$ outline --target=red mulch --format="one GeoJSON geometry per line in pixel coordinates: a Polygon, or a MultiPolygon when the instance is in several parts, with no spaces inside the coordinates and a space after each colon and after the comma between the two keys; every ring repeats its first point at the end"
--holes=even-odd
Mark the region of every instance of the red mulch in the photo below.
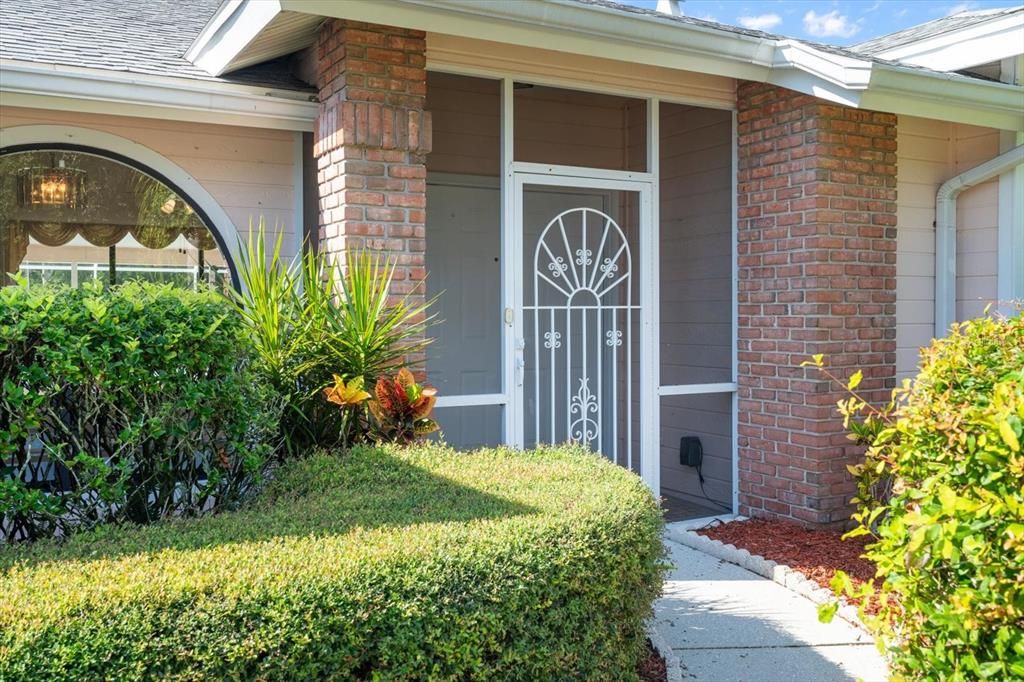
{"type": "MultiPolygon", "coordinates": [[[[827,589],[831,589],[830,582],[837,569],[848,573],[855,585],[874,580],[875,564],[861,557],[871,537],[864,536],[842,540],[842,532],[826,530],[808,530],[796,524],[782,521],[761,519],[751,519],[727,523],[696,531],[710,538],[745,549],[754,554],[790,567],[827,589]]],[[[873,613],[877,607],[873,605],[867,609],[873,613]]]]}
{"type": "Polygon", "coordinates": [[[658,654],[648,642],[647,647],[648,652],[644,659],[638,665],[637,671],[642,682],[667,682],[667,671],[665,662],[658,654]]]}

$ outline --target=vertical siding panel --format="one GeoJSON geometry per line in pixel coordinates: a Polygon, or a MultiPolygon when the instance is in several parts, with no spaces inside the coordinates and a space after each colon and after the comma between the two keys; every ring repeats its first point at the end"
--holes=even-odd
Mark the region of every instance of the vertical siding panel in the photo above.
{"type": "MultiPolygon", "coordinates": [[[[960,195],[957,208],[957,258],[956,311],[957,319],[963,320],[981,316],[987,306],[998,299],[997,277],[998,261],[998,177],[968,190],[960,195]]],[[[959,174],[999,154],[999,130],[958,124],[954,126],[955,149],[953,174],[959,174]]]]}
{"type": "MultiPolygon", "coordinates": [[[[999,133],[995,130],[913,117],[900,117],[898,135],[897,342],[897,380],[916,374],[919,349],[929,344],[934,335],[935,275],[935,195],[941,184],[951,177],[991,158],[998,153],[999,133]]],[[[962,192],[958,199],[957,270],[957,319],[966,319],[980,315],[988,303],[996,299],[998,191],[998,182],[994,180],[962,192]]]]}

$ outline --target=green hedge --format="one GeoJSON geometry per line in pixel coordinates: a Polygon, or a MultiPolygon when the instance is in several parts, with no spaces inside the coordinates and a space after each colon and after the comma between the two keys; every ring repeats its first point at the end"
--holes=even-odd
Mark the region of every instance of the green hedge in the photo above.
{"type": "Polygon", "coordinates": [[[250,356],[241,317],[221,294],[211,291],[189,291],[165,285],[131,282],[108,289],[94,283],[79,288],[15,286],[0,288],[0,530],[8,541],[67,535],[104,522],[148,523],[164,517],[200,514],[237,503],[256,486],[275,445],[279,400],[261,387],[250,372],[250,356]],[[29,442],[42,442],[42,459],[28,449],[29,442]]]}
{"type": "Polygon", "coordinates": [[[894,418],[868,422],[871,444],[864,466],[854,468],[861,484],[859,526],[852,534],[873,534],[876,538],[865,554],[879,566],[881,614],[864,614],[888,645],[896,679],[933,680],[1024,679],[1024,399],[1024,313],[1010,319],[980,319],[954,326],[950,334],[922,352],[921,370],[913,384],[899,394],[894,418]],[[891,485],[891,497],[879,499],[871,492],[876,479],[891,485]]]}
{"type": "Polygon", "coordinates": [[[358,448],[343,456],[321,454],[287,464],[250,508],[213,517],[161,523],[132,529],[99,528],[59,546],[47,543],[24,546],[0,559],[0,679],[364,679],[633,679],[644,639],[643,628],[662,579],[661,516],[654,498],[639,478],[599,457],[570,448],[524,453],[501,449],[462,454],[438,445],[402,449],[358,448]]]}

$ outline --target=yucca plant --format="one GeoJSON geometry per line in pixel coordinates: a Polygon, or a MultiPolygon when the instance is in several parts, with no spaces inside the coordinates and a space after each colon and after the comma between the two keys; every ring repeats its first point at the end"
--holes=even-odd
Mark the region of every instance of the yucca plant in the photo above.
{"type": "Polygon", "coordinates": [[[420,303],[409,294],[396,297],[390,292],[396,265],[383,255],[362,251],[347,253],[345,273],[336,278],[340,285],[338,295],[332,299],[340,325],[328,341],[337,363],[335,367],[348,377],[362,377],[366,383],[373,384],[383,375],[401,366],[410,366],[408,356],[422,352],[431,341],[424,333],[434,318],[427,312],[435,299],[420,303]]]}
{"type": "Polygon", "coordinates": [[[396,266],[385,255],[366,252],[347,253],[343,270],[327,255],[308,249],[288,262],[281,255],[282,238],[279,234],[271,251],[266,249],[266,232],[262,219],[255,231],[250,227],[248,243],[240,245],[238,265],[242,288],[233,297],[249,327],[261,369],[291,407],[281,422],[287,454],[301,454],[316,446],[328,447],[347,444],[341,412],[327,403],[323,390],[334,383],[334,374],[348,381],[358,376],[368,384],[405,363],[407,355],[420,353],[430,341],[424,334],[432,320],[428,310],[433,301],[417,302],[408,294],[394,298],[390,291],[396,266]]]}

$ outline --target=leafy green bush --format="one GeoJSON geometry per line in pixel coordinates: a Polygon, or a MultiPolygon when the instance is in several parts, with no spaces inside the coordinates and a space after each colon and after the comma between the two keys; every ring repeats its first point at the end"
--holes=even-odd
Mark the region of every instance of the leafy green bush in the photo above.
{"type": "MultiPolygon", "coordinates": [[[[884,411],[869,407],[855,397],[841,407],[854,421],[857,436],[871,443],[864,464],[853,468],[860,488],[856,535],[872,533],[877,538],[865,555],[877,564],[881,584],[875,599],[882,603],[879,615],[861,614],[887,644],[897,675],[907,679],[961,680],[972,679],[1024,679],[1024,440],[1024,313],[1010,319],[979,319],[955,326],[949,335],[923,351],[921,370],[915,381],[896,392],[894,403],[884,411]],[[880,481],[889,481],[887,495],[877,496],[880,481]]],[[[840,592],[852,593],[850,582],[841,575],[835,585],[840,592]]]]}
{"type": "Polygon", "coordinates": [[[127,521],[144,524],[167,516],[196,514],[235,504],[256,485],[275,446],[277,402],[250,374],[241,320],[221,294],[135,282],[104,290],[97,284],[75,289],[14,286],[0,289],[0,526],[8,541],[69,534],[105,522],[127,521]]]}
{"type": "Polygon", "coordinates": [[[241,511],[114,532],[105,527],[58,546],[45,543],[23,546],[0,560],[0,680],[149,679],[443,679],[456,680],[633,679],[644,641],[644,625],[662,578],[661,517],[654,497],[637,476],[579,448],[558,448],[526,453],[502,449],[460,454],[440,445],[397,449],[355,448],[342,455],[318,454],[284,464],[259,499],[241,511]]]}
{"type": "Polygon", "coordinates": [[[429,341],[425,337],[430,303],[418,304],[407,295],[395,297],[390,291],[396,267],[383,256],[368,253],[348,254],[344,269],[323,254],[308,250],[291,261],[281,258],[281,236],[268,254],[263,223],[240,248],[239,271],[243,290],[233,298],[245,322],[257,359],[257,369],[285,400],[287,407],[280,423],[282,437],[290,454],[307,452],[314,447],[346,446],[351,424],[343,423],[344,414],[325,400],[323,390],[334,383],[334,375],[373,386],[381,376],[402,366],[408,356],[422,351],[429,341]]]}

